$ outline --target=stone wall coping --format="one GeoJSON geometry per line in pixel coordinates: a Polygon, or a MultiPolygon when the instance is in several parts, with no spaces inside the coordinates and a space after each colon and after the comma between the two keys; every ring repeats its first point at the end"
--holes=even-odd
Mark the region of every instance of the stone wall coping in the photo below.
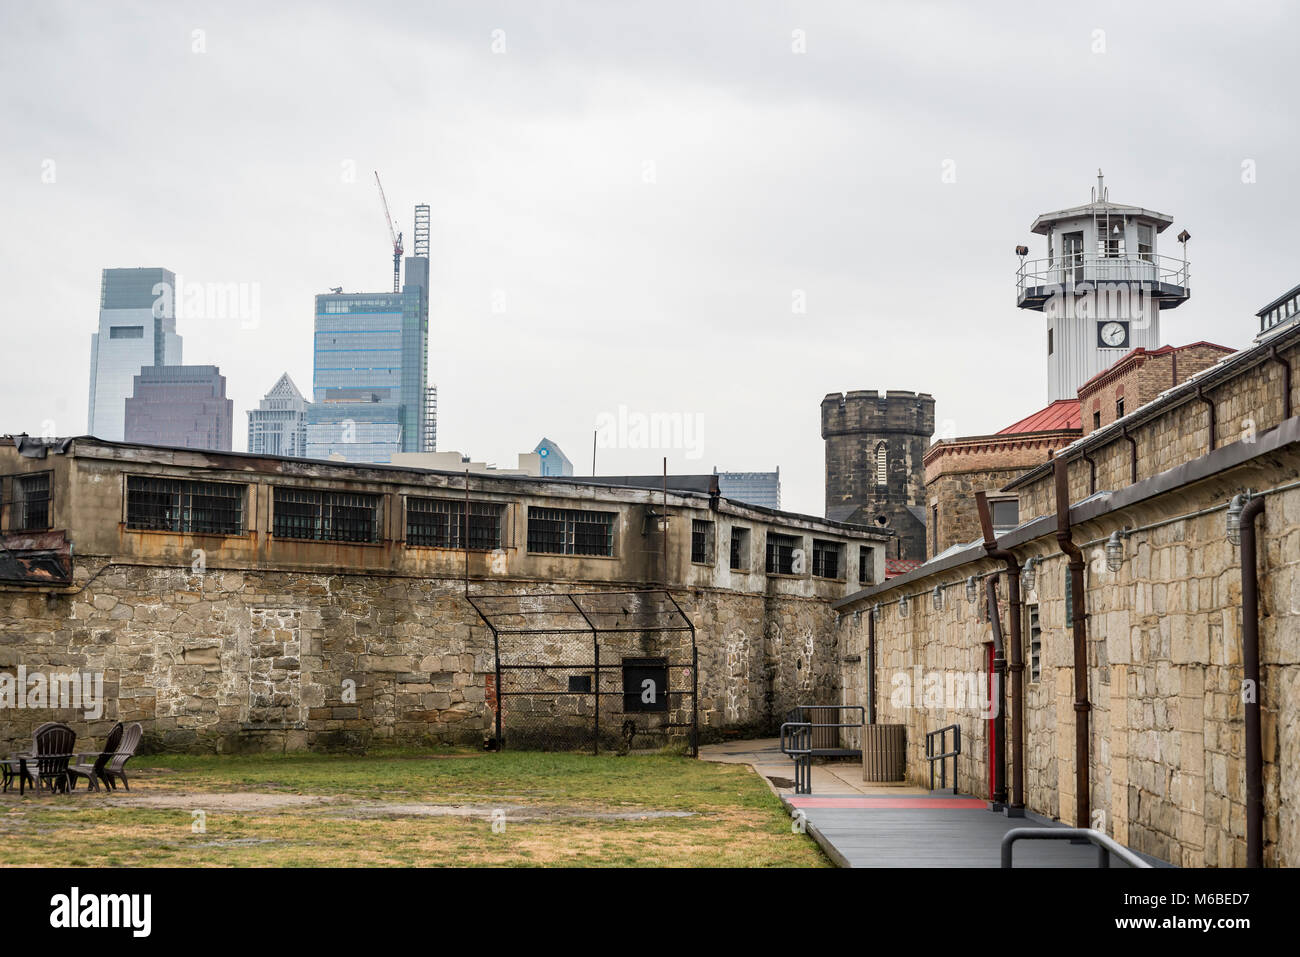
{"type": "MultiPolygon", "coordinates": [[[[133,465],[208,469],[232,473],[232,479],[253,482],[265,477],[297,481],[310,480],[367,482],[384,485],[420,487],[429,491],[464,494],[464,486],[455,487],[446,480],[464,480],[466,473],[381,464],[362,464],[227,451],[190,449],[115,442],[91,436],[72,437],[66,453],[73,458],[107,460],[129,467],[133,465]]],[[[656,505],[664,501],[662,489],[583,482],[580,477],[547,478],[470,473],[471,494],[501,494],[522,497],[547,497],[638,505],[656,505]]],[[[669,506],[701,509],[755,521],[886,543],[895,535],[873,527],[712,497],[704,492],[669,488],[667,494],[669,506]]]]}
{"type": "MultiPolygon", "coordinates": [[[[1242,350],[1171,388],[1153,400],[1118,419],[1078,439],[1058,453],[1057,458],[1064,456],[1071,461],[1080,459],[1085,452],[1095,450],[1121,439],[1125,430],[1155,419],[1196,398],[1198,391],[1244,374],[1257,365],[1271,360],[1272,349],[1284,349],[1300,342],[1300,325],[1286,333],[1242,350]]],[[[1051,461],[1030,469],[1001,490],[1011,491],[1032,483],[1049,474],[1053,467],[1051,461]]]]}
{"type": "MultiPolygon", "coordinates": [[[[1097,493],[1071,506],[1069,511],[1071,526],[1078,526],[1182,488],[1282,450],[1300,446],[1300,416],[1296,416],[1259,435],[1253,443],[1242,439],[1116,491],[1097,493]]],[[[943,572],[988,558],[982,543],[975,543],[939,559],[928,562],[907,573],[833,601],[831,607],[837,611],[943,572]]],[[[1054,513],[1030,521],[1008,532],[997,540],[997,548],[1010,550],[1053,535],[1056,528],[1056,517],[1054,513]]]]}

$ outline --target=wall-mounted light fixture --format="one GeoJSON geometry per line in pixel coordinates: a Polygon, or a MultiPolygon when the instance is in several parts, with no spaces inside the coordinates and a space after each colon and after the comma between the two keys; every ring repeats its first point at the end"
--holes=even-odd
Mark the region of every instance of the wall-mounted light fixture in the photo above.
{"type": "Polygon", "coordinates": [[[899,599],[899,614],[901,618],[907,618],[910,612],[908,596],[904,595],[899,599]]]}
{"type": "Polygon", "coordinates": [[[872,606],[872,614],[875,621],[880,622],[883,617],[883,608],[878,602],[872,606]]]}
{"type": "Polygon", "coordinates": [[[1026,559],[1021,571],[1021,584],[1023,591],[1027,593],[1034,590],[1036,578],[1036,570],[1039,560],[1037,557],[1030,557],[1026,559]]]}
{"type": "Polygon", "coordinates": [[[1106,542],[1105,549],[1107,568],[1112,572],[1118,572],[1123,565],[1124,555],[1124,544],[1121,532],[1113,531],[1106,542]]]}
{"type": "Polygon", "coordinates": [[[932,597],[933,607],[935,611],[942,611],[944,607],[944,595],[942,586],[936,585],[932,593],[932,597]]]}
{"type": "Polygon", "coordinates": [[[965,584],[966,588],[966,598],[969,603],[973,604],[977,601],[978,595],[978,585],[976,577],[972,575],[968,577],[965,584]]]}
{"type": "Polygon", "coordinates": [[[1229,542],[1234,546],[1239,546],[1241,541],[1240,528],[1240,521],[1243,510],[1251,494],[1247,493],[1235,495],[1230,501],[1226,516],[1226,535],[1229,542]]]}

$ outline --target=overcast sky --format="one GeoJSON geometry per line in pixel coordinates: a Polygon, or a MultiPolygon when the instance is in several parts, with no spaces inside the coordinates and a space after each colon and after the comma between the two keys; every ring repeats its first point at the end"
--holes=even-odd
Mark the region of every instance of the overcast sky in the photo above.
{"type": "Polygon", "coordinates": [[[700,3],[21,3],[0,0],[0,268],[3,332],[0,431],[84,433],[101,268],[163,265],[191,282],[248,284],[260,296],[258,319],[182,319],[185,362],[220,365],[235,403],[235,449],[246,448],[247,412],[285,370],[309,396],[314,293],[389,289],[392,252],[371,170],[378,169],[408,246],[413,204],[432,205],[430,376],[440,389],[439,446],[510,467],[545,434],[589,474],[593,431],[601,414],[680,414],[688,430],[670,440],[682,448],[600,449],[598,472],[658,472],[665,453],[674,473],[781,468],[784,507],[821,515],[824,494],[819,402],[828,391],[905,388],[934,394],[940,433],[991,433],[1046,404],[1043,317],[1015,309],[1015,245],[1043,246],[1027,229],[1037,214],[1085,202],[1101,166],[1113,199],[1173,215],[1161,252],[1177,254],[1176,232],[1188,228],[1193,298],[1161,323],[1171,344],[1207,339],[1240,348],[1256,332],[1255,310],[1300,281],[1297,255],[1296,5],[1280,4],[1036,4],[700,3]]]}

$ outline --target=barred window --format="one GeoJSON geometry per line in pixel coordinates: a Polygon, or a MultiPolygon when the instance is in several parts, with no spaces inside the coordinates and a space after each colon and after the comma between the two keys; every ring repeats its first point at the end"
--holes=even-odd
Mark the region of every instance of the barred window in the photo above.
{"type": "Polygon", "coordinates": [[[157,530],[187,533],[233,535],[242,533],[245,486],[231,483],[200,482],[162,477],[128,476],[126,496],[126,527],[134,529],[157,530]]]}
{"type": "Polygon", "coordinates": [[[888,483],[888,455],[887,446],[884,441],[879,441],[875,447],[874,453],[875,461],[875,479],[877,486],[886,486],[888,483]]]}
{"type": "Polygon", "coordinates": [[[835,579],[841,578],[841,556],[842,546],[837,542],[813,539],[813,565],[812,574],[816,577],[835,579]]]}
{"type": "Polygon", "coordinates": [[[530,553],[613,556],[613,526],[616,513],[566,509],[529,507],[527,549],[530,553]]]}
{"type": "MultiPolygon", "coordinates": [[[[411,497],[406,500],[406,541],[408,546],[465,549],[465,501],[411,497]]],[[[470,502],[468,548],[472,550],[492,550],[503,546],[502,531],[506,505],[492,502],[470,502]]]]}
{"type": "Polygon", "coordinates": [[[1029,660],[1030,681],[1035,682],[1039,681],[1041,674],[1041,629],[1038,605],[1034,604],[1025,606],[1028,618],[1029,660]]]}
{"type": "Polygon", "coordinates": [[[376,494],[335,492],[281,487],[274,490],[273,536],[282,538],[353,542],[378,542],[381,523],[381,496],[376,494]]]}
{"type": "Polygon", "coordinates": [[[692,519],[692,550],[691,559],[692,563],[712,564],[714,553],[714,522],[706,520],[692,519]]]}
{"type": "Polygon", "coordinates": [[[769,532],[767,536],[766,549],[766,574],[802,574],[803,568],[797,560],[797,554],[800,550],[801,538],[769,532]]]}
{"type": "Polygon", "coordinates": [[[15,476],[12,480],[12,507],[9,526],[11,531],[30,531],[43,530],[50,527],[50,472],[44,472],[27,475],[15,476]]]}

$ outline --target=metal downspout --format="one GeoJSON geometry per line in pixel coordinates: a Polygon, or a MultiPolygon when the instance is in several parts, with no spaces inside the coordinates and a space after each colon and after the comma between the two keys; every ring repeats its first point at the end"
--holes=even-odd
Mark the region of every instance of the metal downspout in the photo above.
{"type": "Polygon", "coordinates": [[[1009,613],[1010,635],[1009,639],[1011,688],[1011,754],[1012,776],[1011,799],[1007,816],[1018,817],[1024,814],[1024,726],[1023,722],[1024,704],[1022,626],[1022,614],[1018,560],[1013,552],[997,547],[986,495],[984,491],[978,491],[976,498],[986,553],[989,557],[1003,561],[1006,566],[1008,575],[1009,613]]]}
{"type": "Polygon", "coordinates": [[[1127,427],[1122,430],[1122,437],[1129,443],[1131,450],[1130,484],[1135,484],[1138,480],[1138,450],[1137,441],[1133,436],[1129,434],[1127,427]]]}
{"type": "Polygon", "coordinates": [[[1276,345],[1270,348],[1269,353],[1271,360],[1282,367],[1282,379],[1281,383],[1283,403],[1283,421],[1292,417],[1291,380],[1291,367],[1289,361],[1279,355],[1276,345]]]}
{"type": "Polygon", "coordinates": [[[1260,655],[1256,518],[1264,511],[1265,501],[1263,497],[1253,497],[1246,502],[1240,517],[1241,576],[1242,582],[1242,625],[1244,680],[1243,691],[1245,734],[1245,758],[1247,866],[1253,868],[1263,867],[1263,764],[1260,707],[1260,655]]]}
{"type": "Polygon", "coordinates": [[[1007,806],[1007,794],[1005,769],[1006,725],[1003,689],[1005,685],[1006,665],[1005,648],[998,606],[997,587],[998,574],[994,573],[986,578],[986,584],[989,615],[992,626],[994,650],[993,670],[996,676],[996,699],[989,703],[997,709],[994,718],[994,744],[995,758],[993,766],[994,782],[992,797],[992,810],[1000,811],[1007,806]]]}
{"type": "Polygon", "coordinates": [[[1062,553],[1068,557],[1072,602],[1073,660],[1075,701],[1076,827],[1090,827],[1089,720],[1090,704],[1088,694],[1087,650],[1087,626],[1084,608],[1084,556],[1072,539],[1070,529],[1068,481],[1068,464],[1062,457],[1054,460],[1057,522],[1056,537],[1062,553]]]}
{"type": "Polygon", "coordinates": [[[1198,386],[1196,392],[1197,398],[1206,405],[1208,417],[1208,445],[1209,451],[1214,451],[1217,447],[1216,438],[1217,424],[1216,407],[1213,399],[1208,398],[1204,395],[1203,386],[1198,386]]]}
{"type": "Polygon", "coordinates": [[[873,725],[877,723],[876,683],[876,626],[874,610],[869,608],[867,612],[868,626],[867,675],[868,722],[873,725]]]}

